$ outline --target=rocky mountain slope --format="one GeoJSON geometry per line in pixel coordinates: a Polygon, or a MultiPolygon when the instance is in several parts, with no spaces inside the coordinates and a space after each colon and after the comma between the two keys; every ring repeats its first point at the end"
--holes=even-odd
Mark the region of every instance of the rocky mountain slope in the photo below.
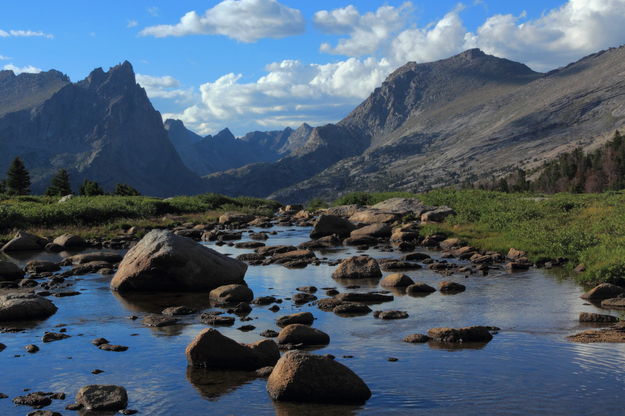
{"type": "Polygon", "coordinates": [[[125,62],[105,72],[97,68],[86,79],[74,84],[56,71],[38,74],[23,74],[16,77],[3,71],[0,75],[0,92],[13,91],[5,96],[1,94],[0,129],[0,172],[4,172],[13,158],[20,155],[31,172],[33,192],[41,192],[48,186],[51,175],[61,168],[68,169],[75,189],[86,178],[97,181],[106,189],[110,190],[118,183],[126,183],[149,195],[163,196],[200,192],[204,189],[200,178],[185,167],[168,138],[160,115],[152,106],[144,90],[137,84],[131,63],[125,62]]]}
{"type": "Polygon", "coordinates": [[[499,175],[513,167],[537,164],[574,145],[590,145],[609,137],[625,123],[625,48],[617,48],[592,55],[568,66],[546,74],[535,73],[523,64],[490,56],[476,49],[440,61],[423,64],[409,63],[397,70],[359,106],[339,123],[314,129],[307,143],[294,154],[273,164],[254,165],[206,177],[211,190],[235,193],[239,190],[290,202],[302,202],[316,196],[331,198],[351,190],[377,190],[400,189],[416,191],[482,176],[499,175]]]}

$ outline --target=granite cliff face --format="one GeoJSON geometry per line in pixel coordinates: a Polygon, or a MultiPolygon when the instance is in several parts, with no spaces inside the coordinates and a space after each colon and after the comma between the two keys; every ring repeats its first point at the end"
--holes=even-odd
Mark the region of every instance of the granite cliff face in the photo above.
{"type": "MultiPolygon", "coordinates": [[[[126,183],[149,195],[162,196],[201,192],[203,188],[200,178],[185,167],[168,138],[160,114],[152,106],[144,90],[136,82],[131,63],[125,62],[105,72],[97,68],[85,80],[71,84],[67,78],[54,71],[40,74],[18,75],[13,81],[14,94],[3,102],[0,113],[0,171],[5,171],[13,157],[20,156],[30,171],[33,192],[41,192],[48,186],[50,177],[59,169],[64,168],[69,170],[74,188],[85,179],[95,180],[110,191],[118,183],[126,183]]],[[[6,78],[12,77],[3,73],[6,78]]]]}
{"type": "Polygon", "coordinates": [[[469,50],[450,58],[426,64],[409,63],[398,69],[358,107],[339,123],[314,129],[306,143],[289,156],[274,163],[258,164],[205,177],[210,190],[228,193],[247,193],[274,198],[284,202],[302,202],[316,196],[332,199],[345,192],[356,190],[374,191],[391,189],[417,191],[485,176],[502,174],[517,166],[535,166],[574,145],[595,146],[625,124],[625,48],[621,47],[592,55],[558,70],[545,74],[536,73],[522,64],[488,55],[477,49],[469,50]]]}

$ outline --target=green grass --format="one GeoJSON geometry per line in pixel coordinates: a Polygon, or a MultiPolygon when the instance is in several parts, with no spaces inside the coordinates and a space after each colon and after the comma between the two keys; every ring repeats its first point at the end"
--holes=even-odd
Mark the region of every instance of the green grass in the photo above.
{"type": "MultiPolygon", "coordinates": [[[[457,215],[448,218],[445,223],[423,226],[422,235],[440,233],[460,238],[470,244],[485,250],[492,250],[505,254],[511,247],[528,252],[531,260],[536,261],[563,258],[568,260],[567,267],[572,268],[581,263],[585,264],[587,271],[576,276],[578,282],[589,285],[601,282],[625,283],[625,192],[608,192],[600,194],[570,194],[566,193],[551,195],[513,194],[475,190],[440,189],[417,196],[427,205],[448,205],[456,210],[457,215]]],[[[337,204],[364,201],[378,202],[391,197],[412,194],[384,193],[371,194],[355,193],[340,199],[337,204]]]]}
{"type": "Polygon", "coordinates": [[[163,222],[162,216],[189,216],[200,219],[203,213],[206,220],[213,218],[220,212],[239,211],[267,216],[281,205],[274,201],[245,197],[233,198],[215,194],[204,194],[195,196],[186,196],[163,199],[141,196],[107,196],[75,197],[63,203],[58,203],[58,197],[30,196],[0,198],[0,234],[7,235],[18,229],[57,229],[62,228],[76,230],[88,228],[98,231],[121,228],[127,224],[137,224],[140,219],[144,224],[153,223],[157,218],[159,223],[163,222]]]}

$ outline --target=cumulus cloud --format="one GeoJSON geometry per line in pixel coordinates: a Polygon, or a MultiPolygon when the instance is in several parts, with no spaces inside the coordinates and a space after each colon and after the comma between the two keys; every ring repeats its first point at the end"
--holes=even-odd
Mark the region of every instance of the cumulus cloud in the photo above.
{"type": "Polygon", "coordinates": [[[1,55],[0,53],[0,60],[9,60],[13,58],[7,57],[9,56],[1,55]]]}
{"type": "Polygon", "coordinates": [[[172,99],[179,103],[189,103],[193,96],[193,89],[185,89],[181,88],[181,84],[178,80],[171,76],[153,76],[141,74],[136,74],[136,81],[143,87],[150,98],[161,98],[172,99]]]}
{"type": "Polygon", "coordinates": [[[195,104],[174,115],[205,135],[229,126],[239,133],[264,126],[271,128],[297,125],[304,121],[314,124],[338,121],[377,87],[390,72],[409,61],[426,62],[446,58],[469,48],[479,47],[487,53],[525,63],[536,70],[546,71],[569,63],[596,51],[625,43],[625,26],[621,23],[625,12],[625,0],[568,0],[560,7],[546,12],[532,20],[525,15],[492,15],[473,32],[467,30],[462,19],[463,5],[457,6],[439,19],[420,26],[406,17],[411,9],[410,2],[397,7],[383,6],[374,11],[361,14],[354,5],[314,14],[313,23],[320,32],[340,36],[335,45],[322,44],[320,51],[347,56],[344,60],[326,64],[306,63],[295,60],[286,60],[268,65],[265,75],[251,82],[243,82],[243,75],[231,73],[201,85],[195,104]]]}
{"type": "Polygon", "coordinates": [[[139,24],[137,20],[131,19],[132,20],[128,20],[127,23],[126,27],[128,28],[132,28],[138,26],[138,24],[139,24]]]}
{"type": "Polygon", "coordinates": [[[11,63],[3,66],[4,71],[5,70],[9,70],[13,71],[17,76],[17,74],[26,73],[37,73],[42,72],[42,69],[36,67],[31,65],[26,66],[22,67],[15,66],[15,65],[11,63]]]}
{"type": "Polygon", "coordinates": [[[182,120],[202,134],[211,133],[235,122],[241,129],[243,124],[250,129],[260,127],[273,128],[296,127],[303,122],[318,124],[336,121],[336,114],[343,114],[351,109],[355,103],[366,97],[373,88],[380,84],[390,69],[388,62],[370,58],[363,60],[352,58],[345,61],[327,64],[306,64],[296,60],[287,60],[267,65],[267,74],[253,82],[241,83],[242,75],[232,73],[224,75],[213,82],[208,82],[200,86],[200,101],[180,113],[167,115],[182,120]]]}
{"type": "Polygon", "coordinates": [[[315,13],[313,20],[315,26],[324,33],[342,35],[349,35],[349,37],[340,39],[334,48],[328,43],[323,43],[320,47],[321,52],[351,56],[359,56],[376,52],[383,44],[391,39],[405,25],[412,5],[409,1],[399,7],[383,6],[372,12],[361,15],[353,5],[331,11],[323,10],[315,13]]]}
{"type": "Polygon", "coordinates": [[[625,42],[625,26],[622,21],[625,14],[625,0],[570,0],[562,6],[549,12],[535,20],[527,20],[524,14],[519,16],[507,15],[495,15],[486,20],[475,33],[468,34],[466,46],[480,47],[488,53],[524,62],[539,70],[548,70],[580,58],[582,56],[608,47],[619,46],[625,42]]]}
{"type": "Polygon", "coordinates": [[[187,12],[176,25],[160,25],[147,27],[140,32],[141,35],[159,37],[195,35],[201,34],[208,35],[224,35],[242,42],[254,42],[263,38],[281,38],[303,33],[305,29],[305,21],[300,11],[286,6],[275,0],[224,0],[212,8],[207,10],[201,15],[194,11],[187,12]]]}
{"type": "Polygon", "coordinates": [[[23,30],[7,30],[7,31],[0,29],[0,37],[42,37],[50,39],[54,38],[54,35],[46,33],[41,31],[23,30]]]}

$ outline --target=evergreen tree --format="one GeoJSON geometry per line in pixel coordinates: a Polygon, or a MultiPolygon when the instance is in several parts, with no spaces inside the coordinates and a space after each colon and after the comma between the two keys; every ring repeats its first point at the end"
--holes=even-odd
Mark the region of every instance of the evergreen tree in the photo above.
{"type": "Polygon", "coordinates": [[[5,180],[0,180],[0,195],[6,193],[6,187],[5,180]]]}
{"type": "Polygon", "coordinates": [[[85,196],[89,196],[104,195],[105,193],[101,186],[97,182],[86,179],[83,183],[80,188],[80,195],[85,196]]]}
{"type": "Polygon", "coordinates": [[[123,196],[137,196],[141,195],[139,191],[131,186],[126,184],[117,184],[114,193],[114,195],[123,196]]]}
{"type": "Polygon", "coordinates": [[[51,196],[63,196],[68,195],[72,193],[68,172],[64,169],[60,169],[52,179],[51,183],[46,192],[46,195],[51,196]]]}
{"type": "Polygon", "coordinates": [[[30,189],[31,182],[29,173],[21,159],[17,156],[11,164],[7,172],[6,184],[7,192],[12,195],[27,195],[30,193],[30,189]]]}

